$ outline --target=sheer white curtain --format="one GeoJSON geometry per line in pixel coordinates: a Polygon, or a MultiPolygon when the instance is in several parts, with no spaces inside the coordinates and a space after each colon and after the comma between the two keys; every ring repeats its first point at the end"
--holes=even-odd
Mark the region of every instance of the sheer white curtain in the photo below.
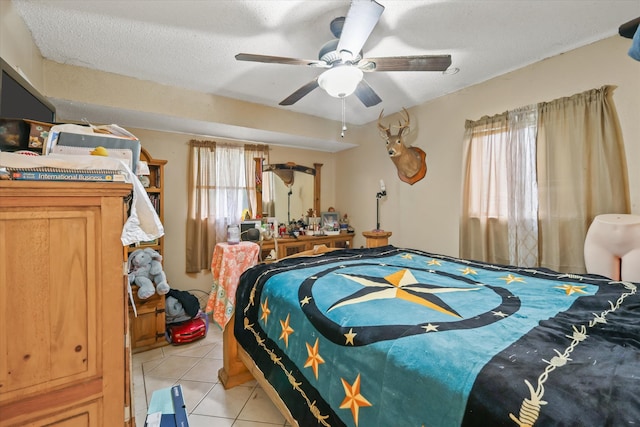
{"type": "Polygon", "coordinates": [[[477,121],[467,121],[465,135],[466,155],[460,245],[462,257],[496,263],[531,267],[537,265],[537,201],[536,170],[536,141],[537,107],[533,105],[491,117],[484,117],[477,121]]]}
{"type": "Polygon", "coordinates": [[[216,150],[216,171],[214,184],[215,196],[212,210],[215,220],[216,243],[226,241],[227,235],[227,226],[233,224],[237,224],[241,221],[244,202],[246,199],[246,176],[244,172],[244,147],[218,144],[216,150]]]}
{"type": "Polygon", "coordinates": [[[534,267],[538,265],[538,196],[536,166],[536,141],[538,114],[536,104],[508,112],[508,135],[506,144],[508,200],[508,226],[509,264],[525,267],[534,267]]]}
{"type": "Polygon", "coordinates": [[[508,226],[508,207],[506,195],[508,194],[506,149],[507,139],[507,113],[488,117],[484,117],[476,121],[467,121],[465,125],[465,155],[463,163],[463,194],[460,230],[460,255],[464,258],[503,264],[509,263],[509,249],[507,240],[508,226]]]}

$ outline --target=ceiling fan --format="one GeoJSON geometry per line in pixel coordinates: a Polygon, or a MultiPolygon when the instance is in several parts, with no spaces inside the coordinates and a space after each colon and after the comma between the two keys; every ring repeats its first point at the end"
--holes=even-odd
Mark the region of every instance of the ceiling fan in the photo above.
{"type": "Polygon", "coordinates": [[[314,60],[241,53],[235,56],[235,60],[293,65],[301,65],[326,69],[323,73],[298,89],[278,104],[285,106],[293,104],[318,87],[323,88],[329,95],[339,98],[343,98],[354,93],[367,108],[379,104],[382,100],[363,78],[363,72],[400,71],[445,71],[451,64],[451,55],[428,55],[406,56],[363,58],[362,47],[372,32],[385,8],[374,0],[352,0],[347,16],[335,18],[330,25],[331,32],[337,38],[326,43],[319,51],[318,60],[314,60]]]}

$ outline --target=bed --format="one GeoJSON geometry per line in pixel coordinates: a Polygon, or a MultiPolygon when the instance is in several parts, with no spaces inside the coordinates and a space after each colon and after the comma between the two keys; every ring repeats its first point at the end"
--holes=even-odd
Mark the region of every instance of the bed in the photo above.
{"type": "Polygon", "coordinates": [[[282,260],[276,263],[258,265],[243,273],[236,294],[236,310],[231,333],[225,334],[225,364],[242,363],[243,374],[237,366],[229,371],[245,381],[249,371],[262,385],[292,425],[307,426],[421,427],[482,426],[623,426],[640,424],[640,301],[636,283],[612,280],[602,276],[562,274],[543,269],[528,269],[486,264],[415,250],[387,246],[370,249],[337,250],[320,255],[282,260]]]}

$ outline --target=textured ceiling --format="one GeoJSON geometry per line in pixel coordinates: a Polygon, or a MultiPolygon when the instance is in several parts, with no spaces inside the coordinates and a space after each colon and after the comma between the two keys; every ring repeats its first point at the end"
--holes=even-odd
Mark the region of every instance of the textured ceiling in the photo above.
{"type": "MultiPolygon", "coordinates": [[[[53,61],[85,67],[336,120],[341,120],[341,103],[318,88],[292,106],[281,107],[277,104],[294,91],[320,74],[322,70],[300,66],[235,61],[234,55],[241,52],[316,60],[320,47],[332,38],[328,25],[333,18],[346,15],[350,1],[194,0],[13,0],[14,5],[27,24],[43,56],[53,61]]],[[[376,106],[366,109],[354,95],[346,99],[346,119],[351,124],[364,124],[376,119],[382,108],[388,113],[414,106],[538,61],[614,35],[621,24],[640,16],[640,0],[378,0],[386,8],[363,49],[365,57],[434,54],[452,54],[452,66],[461,70],[451,76],[438,72],[381,72],[365,74],[365,79],[384,101],[376,106]]]]}

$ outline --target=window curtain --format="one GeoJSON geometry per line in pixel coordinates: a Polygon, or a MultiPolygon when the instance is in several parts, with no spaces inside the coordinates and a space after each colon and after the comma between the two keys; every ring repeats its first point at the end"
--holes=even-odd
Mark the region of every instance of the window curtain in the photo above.
{"type": "Polygon", "coordinates": [[[584,273],[584,242],[588,228],[596,215],[607,213],[630,213],[630,202],[626,161],[622,134],[613,100],[614,85],[585,92],[539,105],[538,144],[538,168],[540,244],[540,265],[562,272],[584,273]]]}
{"type": "Polygon", "coordinates": [[[256,187],[256,180],[262,181],[263,177],[256,177],[256,165],[255,158],[266,159],[268,164],[268,146],[264,145],[244,145],[244,154],[245,176],[247,196],[249,203],[249,209],[254,219],[262,215],[262,212],[257,212],[256,187]]]}
{"type": "Polygon", "coordinates": [[[621,131],[612,97],[615,87],[606,86],[568,97],[475,121],[467,121],[465,125],[463,171],[463,194],[460,230],[460,257],[494,263],[545,267],[561,272],[584,273],[584,241],[588,228],[596,215],[607,213],[630,213],[630,204],[626,161],[621,131]]]}
{"type": "Polygon", "coordinates": [[[462,205],[460,251],[462,257],[494,263],[527,266],[535,266],[537,262],[537,196],[535,166],[535,128],[537,112],[535,105],[474,121],[467,121],[465,128],[464,188],[462,205]]]}
{"type": "Polygon", "coordinates": [[[214,193],[216,170],[216,163],[215,159],[216,143],[212,141],[202,141],[190,140],[189,145],[188,178],[188,199],[186,233],[186,273],[196,273],[210,268],[211,257],[216,241],[216,234],[214,209],[215,203],[214,193]]]}
{"type": "Polygon", "coordinates": [[[186,273],[195,273],[209,269],[213,251],[217,242],[227,241],[227,226],[242,221],[242,211],[246,208],[254,212],[256,208],[255,179],[256,168],[254,158],[264,158],[268,153],[268,146],[248,145],[244,146],[217,143],[213,141],[201,141],[191,140],[189,144],[189,170],[186,251],[186,273]]]}
{"type": "Polygon", "coordinates": [[[506,147],[507,169],[508,209],[508,228],[509,264],[525,267],[534,267],[538,265],[538,198],[536,164],[536,141],[538,112],[535,104],[508,112],[508,133],[506,147]]]}
{"type": "Polygon", "coordinates": [[[213,213],[215,228],[215,239],[216,243],[226,241],[227,237],[227,226],[233,224],[238,224],[242,219],[243,206],[248,206],[246,191],[246,183],[244,171],[244,148],[240,146],[221,144],[217,144],[215,160],[217,172],[215,176],[214,195],[214,204],[213,213]]]}
{"type": "Polygon", "coordinates": [[[263,216],[268,217],[275,217],[275,184],[274,179],[276,177],[275,173],[263,173],[262,180],[263,214],[263,216]]]}

